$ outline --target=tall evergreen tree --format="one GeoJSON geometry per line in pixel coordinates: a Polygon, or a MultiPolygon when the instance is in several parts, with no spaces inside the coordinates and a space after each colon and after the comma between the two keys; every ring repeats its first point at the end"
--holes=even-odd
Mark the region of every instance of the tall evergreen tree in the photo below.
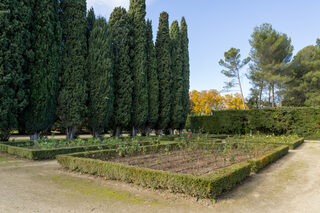
{"type": "Polygon", "coordinates": [[[148,118],[147,127],[150,128],[155,128],[158,120],[159,114],[159,85],[156,60],[155,46],[154,48],[153,38],[152,23],[149,19],[146,26],[147,28],[146,32],[147,44],[146,50],[147,52],[147,71],[148,93],[148,118]]]}
{"type": "Polygon", "coordinates": [[[61,23],[63,31],[63,50],[61,83],[60,92],[58,100],[59,106],[58,110],[59,116],[62,122],[63,126],[67,128],[67,138],[72,139],[74,136],[75,127],[81,122],[86,112],[86,103],[87,97],[86,93],[87,89],[85,78],[87,49],[86,32],[87,21],[86,18],[86,0],[61,0],[61,23]]]}
{"type": "Polygon", "coordinates": [[[115,8],[110,17],[109,21],[109,25],[112,32],[113,53],[114,57],[114,92],[115,98],[114,105],[113,122],[116,129],[116,136],[120,136],[121,129],[128,127],[131,122],[132,102],[133,83],[132,78],[132,74],[129,65],[130,62],[129,47],[130,42],[129,39],[130,28],[129,23],[129,17],[126,10],[123,8],[119,7],[115,8]]]}
{"type": "Polygon", "coordinates": [[[89,41],[90,35],[93,29],[95,20],[96,19],[93,7],[92,6],[88,12],[87,17],[87,46],[89,49],[89,41]]]}
{"type": "Polygon", "coordinates": [[[24,126],[27,133],[31,134],[31,139],[35,140],[39,138],[40,132],[50,128],[55,120],[56,116],[56,107],[59,85],[61,42],[61,31],[58,13],[59,9],[58,2],[57,0],[35,0],[33,17],[31,41],[31,47],[33,54],[28,61],[28,71],[29,79],[27,82],[29,93],[29,103],[25,111],[22,116],[24,126]]]}
{"type": "Polygon", "coordinates": [[[156,41],[156,52],[157,68],[159,79],[159,118],[157,128],[160,130],[167,128],[170,121],[171,111],[172,107],[171,96],[171,86],[172,78],[171,80],[170,57],[170,47],[169,24],[169,14],[163,11],[160,15],[158,31],[156,41]]]}
{"type": "Polygon", "coordinates": [[[30,37],[31,35],[29,31],[30,25],[32,18],[32,1],[28,0],[18,0],[14,1],[10,0],[2,0],[0,4],[0,11],[3,11],[0,15],[0,93],[0,140],[9,140],[10,132],[18,126],[18,118],[20,111],[21,113],[27,104],[27,94],[25,85],[27,65],[25,59],[31,55],[30,46],[30,37]]]}
{"type": "Polygon", "coordinates": [[[93,29],[95,20],[96,20],[94,9],[93,10],[92,6],[88,12],[87,17],[87,32],[89,34],[87,34],[89,38],[91,32],[93,29]]]}
{"type": "Polygon", "coordinates": [[[190,109],[190,100],[189,96],[190,82],[190,73],[189,52],[189,44],[188,31],[188,27],[185,18],[183,17],[181,21],[180,28],[181,36],[181,40],[182,60],[182,69],[184,85],[183,110],[184,108],[184,118],[181,123],[180,125],[180,129],[184,129],[186,122],[190,109]]]}
{"type": "Polygon", "coordinates": [[[148,106],[147,67],[146,39],[146,23],[145,19],[146,13],[146,5],[145,0],[131,0],[130,3],[129,15],[131,20],[132,34],[132,45],[131,50],[132,62],[132,69],[134,88],[133,87],[132,118],[132,124],[133,128],[132,135],[136,137],[136,129],[138,128],[145,127],[147,121],[148,115],[148,106]]]}
{"type": "Polygon", "coordinates": [[[171,43],[170,47],[171,59],[171,68],[172,90],[172,107],[171,116],[170,129],[180,129],[181,122],[183,124],[184,114],[184,108],[183,104],[184,100],[184,83],[183,74],[182,61],[181,36],[178,21],[174,21],[170,28],[170,37],[171,43]]]}
{"type": "Polygon", "coordinates": [[[89,71],[89,104],[88,108],[89,116],[89,125],[91,128],[95,137],[99,137],[99,135],[104,129],[108,124],[111,118],[113,111],[114,98],[113,91],[113,80],[112,41],[111,32],[104,18],[98,18],[95,22],[94,27],[89,40],[88,73],[89,71]]]}

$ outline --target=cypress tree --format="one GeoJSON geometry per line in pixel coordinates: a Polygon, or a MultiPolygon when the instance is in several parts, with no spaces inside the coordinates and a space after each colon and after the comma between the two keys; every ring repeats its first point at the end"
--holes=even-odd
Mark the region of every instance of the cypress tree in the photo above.
{"type": "Polygon", "coordinates": [[[92,6],[88,12],[87,17],[87,46],[89,49],[89,40],[91,32],[93,29],[94,24],[96,17],[95,18],[94,8],[93,10],[92,6]]]}
{"type": "Polygon", "coordinates": [[[172,78],[171,80],[170,57],[170,48],[169,25],[169,16],[166,12],[162,12],[160,16],[157,36],[156,43],[156,52],[157,68],[159,79],[159,112],[158,129],[161,130],[167,128],[170,121],[171,109],[171,86],[172,78]]]}
{"type": "Polygon", "coordinates": [[[18,0],[14,1],[10,0],[2,0],[0,4],[0,11],[3,11],[0,15],[0,93],[0,140],[8,140],[12,130],[18,127],[18,118],[20,111],[21,113],[27,104],[27,93],[25,85],[27,65],[25,59],[33,53],[30,50],[30,34],[29,30],[32,16],[32,9],[31,5],[32,1],[28,0],[18,0]]]}
{"type": "Polygon", "coordinates": [[[67,130],[67,138],[72,139],[74,135],[75,126],[79,124],[82,121],[86,111],[87,89],[85,78],[87,46],[86,35],[86,28],[87,24],[86,15],[86,0],[61,0],[61,23],[63,31],[63,37],[62,69],[60,93],[59,95],[58,102],[59,106],[58,111],[62,124],[67,130]]]}
{"type": "Polygon", "coordinates": [[[94,9],[93,10],[92,6],[88,12],[87,17],[87,32],[89,34],[87,34],[89,38],[91,32],[93,29],[95,20],[96,20],[95,16],[94,9]]]}
{"type": "Polygon", "coordinates": [[[32,28],[31,44],[33,53],[32,58],[29,58],[28,63],[28,71],[29,79],[27,83],[29,92],[29,103],[22,117],[26,132],[31,134],[31,139],[38,139],[40,135],[40,132],[50,128],[55,120],[56,116],[56,105],[59,86],[59,82],[61,43],[61,31],[58,13],[58,0],[35,0],[32,28]]]}
{"type": "Polygon", "coordinates": [[[171,67],[172,89],[172,106],[170,128],[173,129],[179,129],[182,122],[184,118],[184,110],[183,101],[185,93],[184,92],[184,82],[182,70],[182,60],[181,39],[179,25],[178,21],[174,21],[171,26],[170,31],[170,37],[171,43],[170,47],[171,57],[171,67]]]}
{"type": "Polygon", "coordinates": [[[155,128],[158,120],[159,114],[159,85],[157,69],[156,58],[155,49],[153,41],[152,23],[149,19],[147,22],[146,39],[147,37],[147,45],[146,49],[147,53],[147,72],[148,94],[148,118],[147,127],[150,128],[155,128]]]}
{"type": "Polygon", "coordinates": [[[111,32],[104,18],[98,18],[95,22],[89,41],[88,71],[89,73],[89,104],[88,108],[89,116],[89,125],[91,128],[95,137],[98,137],[99,135],[104,129],[108,124],[111,118],[113,111],[114,96],[113,93],[113,73],[112,50],[112,41],[111,32]]]}
{"type": "Polygon", "coordinates": [[[147,67],[146,39],[146,23],[145,19],[146,13],[146,5],[145,0],[131,0],[130,3],[129,15],[131,20],[132,34],[132,42],[131,53],[132,59],[131,63],[133,80],[134,85],[133,89],[132,116],[132,124],[133,128],[132,135],[136,137],[136,128],[144,127],[147,121],[148,115],[148,106],[147,67]]]}
{"type": "Polygon", "coordinates": [[[129,26],[129,17],[125,9],[120,7],[116,7],[112,13],[109,20],[109,25],[112,32],[113,53],[114,57],[114,92],[115,98],[114,105],[113,122],[116,129],[116,136],[120,136],[121,128],[127,128],[131,122],[132,102],[132,95],[133,89],[132,74],[129,65],[130,61],[129,48],[130,41],[129,40],[130,27],[129,26]]]}
{"type": "Polygon", "coordinates": [[[190,100],[189,96],[190,82],[190,74],[189,53],[189,44],[188,31],[188,27],[185,18],[183,17],[181,21],[180,29],[181,35],[181,40],[182,60],[182,70],[184,85],[183,105],[184,115],[182,122],[180,124],[180,129],[184,129],[189,112],[190,108],[190,100]]]}

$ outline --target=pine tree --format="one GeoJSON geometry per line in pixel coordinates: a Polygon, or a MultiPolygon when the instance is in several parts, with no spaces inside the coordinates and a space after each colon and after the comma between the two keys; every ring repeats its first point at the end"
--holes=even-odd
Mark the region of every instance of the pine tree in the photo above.
{"type": "Polygon", "coordinates": [[[184,82],[182,70],[182,62],[181,37],[180,32],[179,25],[178,21],[174,21],[170,28],[170,36],[171,44],[170,42],[171,64],[171,68],[172,90],[172,107],[171,116],[170,129],[180,129],[181,122],[183,124],[184,114],[184,108],[183,104],[185,92],[184,94],[184,82]]]}
{"type": "Polygon", "coordinates": [[[145,0],[131,0],[130,3],[129,15],[131,20],[132,34],[132,42],[131,53],[132,59],[131,63],[133,76],[134,89],[133,87],[132,118],[132,124],[133,128],[132,135],[136,137],[136,128],[140,128],[145,126],[147,121],[148,115],[148,108],[147,73],[147,64],[146,41],[146,23],[145,19],[146,13],[146,5],[145,0]]]}
{"type": "Polygon", "coordinates": [[[113,80],[112,41],[111,32],[104,18],[98,18],[95,22],[89,41],[88,71],[89,73],[89,104],[88,108],[89,114],[88,118],[89,120],[89,125],[91,128],[95,137],[99,137],[99,135],[104,129],[108,124],[111,118],[113,111],[114,98],[113,91],[113,80]]]}
{"type": "Polygon", "coordinates": [[[130,61],[129,48],[129,35],[130,31],[129,22],[129,16],[124,8],[119,7],[115,8],[110,17],[109,21],[109,25],[112,32],[113,53],[114,57],[114,92],[115,98],[114,105],[113,122],[116,129],[116,136],[120,136],[121,129],[128,127],[131,122],[132,102],[132,95],[133,89],[132,74],[129,65],[130,61]]]}
{"type": "Polygon", "coordinates": [[[72,139],[74,135],[75,126],[81,122],[86,112],[87,88],[85,79],[87,46],[86,37],[86,28],[87,24],[86,15],[86,0],[61,0],[61,8],[62,14],[61,19],[61,23],[63,31],[63,40],[62,69],[60,93],[58,100],[59,106],[58,110],[59,116],[62,122],[63,126],[67,128],[67,138],[72,139]]]}
{"type": "Polygon", "coordinates": [[[182,69],[184,85],[184,96],[183,100],[184,118],[181,123],[180,125],[180,129],[184,129],[186,122],[190,109],[190,100],[189,96],[190,82],[190,74],[189,53],[189,44],[188,31],[188,27],[185,18],[183,17],[181,21],[180,29],[181,35],[181,40],[182,60],[182,69]]]}
{"type": "Polygon", "coordinates": [[[12,130],[18,127],[18,116],[24,109],[27,104],[27,91],[25,87],[25,81],[27,77],[26,72],[27,69],[26,58],[33,53],[30,50],[30,34],[29,30],[32,17],[32,1],[28,0],[19,0],[15,1],[9,0],[2,0],[0,6],[0,11],[3,11],[0,15],[0,93],[0,140],[8,140],[12,130]]]}
{"type": "Polygon", "coordinates": [[[159,85],[156,61],[155,46],[154,48],[153,38],[152,23],[149,19],[147,22],[147,28],[146,32],[147,44],[146,51],[147,49],[147,71],[148,93],[148,118],[147,127],[150,128],[155,128],[158,120],[159,114],[158,116],[159,110],[159,85]]]}
{"type": "Polygon", "coordinates": [[[161,130],[167,128],[170,121],[171,110],[172,106],[171,100],[171,86],[172,78],[171,80],[170,57],[170,47],[169,24],[169,16],[166,12],[162,12],[160,16],[157,36],[156,43],[156,52],[157,68],[159,79],[159,112],[158,129],[161,130]]]}
{"type": "Polygon", "coordinates": [[[29,79],[26,84],[30,92],[29,97],[29,103],[22,116],[23,123],[27,133],[31,134],[31,139],[38,139],[40,135],[40,132],[50,128],[55,120],[56,116],[57,97],[58,93],[59,85],[61,43],[61,31],[58,13],[58,0],[35,0],[31,36],[31,43],[33,55],[28,59],[28,71],[29,79]]]}

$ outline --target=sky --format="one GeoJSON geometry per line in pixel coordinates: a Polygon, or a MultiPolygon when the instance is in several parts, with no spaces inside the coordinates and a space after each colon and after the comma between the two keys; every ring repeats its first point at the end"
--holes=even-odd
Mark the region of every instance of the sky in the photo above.
{"type": "MultiPolygon", "coordinates": [[[[320,38],[320,0],[203,0],[147,0],[147,18],[153,20],[154,38],[156,35],[159,16],[162,11],[168,12],[170,16],[170,23],[175,20],[181,20],[182,15],[186,18],[189,29],[190,50],[190,67],[191,73],[190,80],[191,86],[190,90],[204,90],[215,89],[219,91],[223,91],[224,83],[229,80],[221,73],[222,68],[218,63],[220,59],[223,59],[224,53],[232,47],[240,49],[242,58],[249,56],[250,48],[249,39],[255,27],[265,23],[271,23],[274,29],[280,32],[285,33],[292,39],[292,43],[294,47],[294,54],[306,46],[315,44],[317,39],[320,38]]],[[[93,6],[97,15],[103,16],[108,19],[114,7],[118,6],[122,6],[128,9],[129,5],[129,0],[87,0],[87,4],[88,9],[93,6]]],[[[244,74],[248,72],[247,66],[241,70],[245,97],[249,96],[251,84],[244,74]]]]}

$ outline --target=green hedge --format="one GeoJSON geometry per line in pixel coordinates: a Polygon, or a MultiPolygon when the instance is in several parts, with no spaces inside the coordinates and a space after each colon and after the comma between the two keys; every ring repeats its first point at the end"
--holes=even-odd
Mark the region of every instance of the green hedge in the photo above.
{"type": "Polygon", "coordinates": [[[253,172],[257,172],[264,168],[268,165],[276,161],[281,158],[288,153],[289,150],[289,146],[280,146],[273,150],[260,157],[250,160],[247,161],[250,163],[252,173],[253,172]]]}
{"type": "MultiPolygon", "coordinates": [[[[58,162],[64,167],[74,171],[78,171],[107,178],[113,180],[120,180],[128,183],[132,183],[146,187],[157,189],[167,189],[173,192],[189,194],[189,195],[201,198],[215,198],[223,192],[229,190],[237,184],[241,183],[244,179],[250,175],[251,168],[249,163],[246,162],[233,165],[219,170],[212,174],[201,177],[191,175],[179,174],[130,166],[111,162],[92,159],[92,154],[97,158],[105,157],[109,158],[118,154],[115,150],[106,150],[108,151],[103,151],[80,153],[69,155],[61,155],[57,156],[58,162]]],[[[142,151],[143,153],[155,151],[168,148],[168,146],[162,145],[150,146],[144,147],[142,151]]],[[[180,147],[177,145],[172,144],[170,149],[180,147]]]]}
{"type": "MultiPolygon", "coordinates": [[[[44,160],[55,159],[57,155],[75,153],[88,151],[92,151],[102,149],[113,149],[117,146],[115,145],[100,145],[86,146],[74,147],[60,148],[44,150],[38,150],[30,149],[22,147],[12,146],[10,142],[9,144],[11,145],[5,144],[0,144],[0,151],[3,152],[14,155],[32,160],[44,160]]],[[[150,144],[150,142],[141,142],[141,144],[146,145],[150,144]]]]}
{"type": "Polygon", "coordinates": [[[238,134],[249,133],[250,130],[266,134],[274,134],[278,135],[287,134],[296,134],[302,137],[306,137],[312,139],[320,138],[320,107],[314,108],[276,108],[256,109],[243,111],[241,110],[213,111],[213,114],[209,116],[190,116],[188,124],[186,128],[196,132],[200,129],[212,134],[238,134]]]}
{"type": "Polygon", "coordinates": [[[280,142],[254,142],[252,143],[257,143],[272,144],[282,146],[289,146],[290,149],[293,150],[300,146],[300,145],[304,143],[304,138],[301,138],[295,141],[286,143],[280,142]]]}

